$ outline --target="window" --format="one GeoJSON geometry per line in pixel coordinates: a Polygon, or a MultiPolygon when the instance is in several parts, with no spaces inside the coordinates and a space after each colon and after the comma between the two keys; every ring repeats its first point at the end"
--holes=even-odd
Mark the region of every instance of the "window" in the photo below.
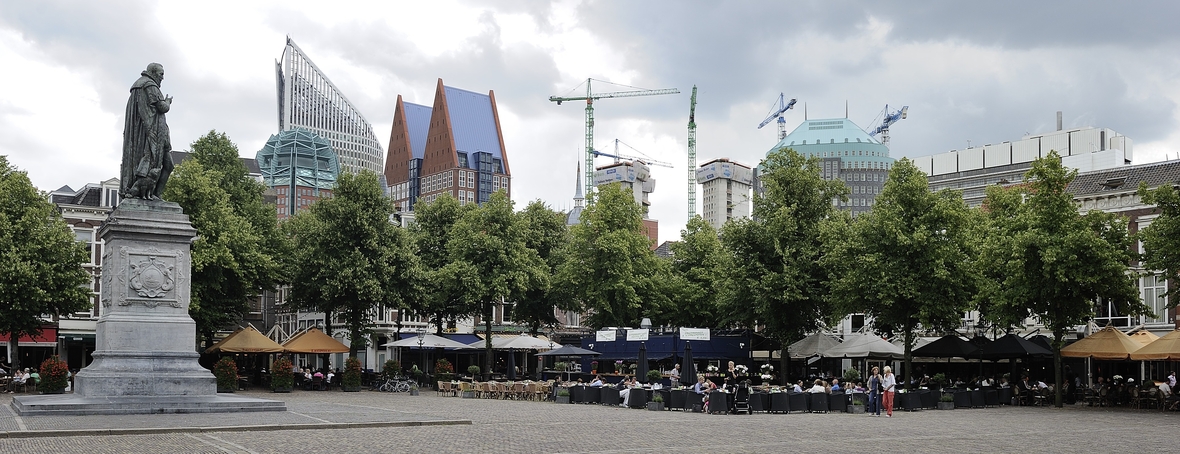
{"type": "Polygon", "coordinates": [[[88,263],[92,264],[96,263],[95,256],[95,248],[93,242],[94,230],[89,228],[80,228],[74,230],[76,240],[85,244],[88,253],[90,257],[88,263]]]}
{"type": "Polygon", "coordinates": [[[1167,280],[1160,275],[1152,275],[1141,278],[1141,292],[1143,303],[1152,308],[1153,316],[1144,316],[1144,322],[1149,323],[1171,323],[1167,316],[1168,307],[1168,303],[1166,294],[1167,290],[1167,280]]]}

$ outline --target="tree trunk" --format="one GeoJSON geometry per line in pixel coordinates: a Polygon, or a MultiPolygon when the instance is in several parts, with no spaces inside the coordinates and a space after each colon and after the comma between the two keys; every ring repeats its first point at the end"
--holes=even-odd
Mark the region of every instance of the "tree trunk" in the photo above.
{"type": "Polygon", "coordinates": [[[788,343],[784,341],[780,353],[780,371],[781,377],[780,382],[782,386],[788,386],[788,374],[790,363],[790,358],[788,350],[788,343]]]}
{"type": "Polygon", "coordinates": [[[910,390],[910,383],[912,383],[912,347],[914,334],[913,331],[913,322],[907,319],[906,326],[906,331],[904,337],[904,369],[905,375],[903,376],[905,380],[904,386],[907,391],[910,390]]]}
{"type": "Polygon", "coordinates": [[[492,303],[485,303],[485,318],[484,322],[485,328],[485,381],[490,380],[492,375],[492,369],[494,362],[492,346],[492,324],[494,307],[492,303]]]}
{"type": "Polygon", "coordinates": [[[19,369],[21,365],[18,347],[19,334],[15,333],[9,333],[9,338],[7,350],[11,361],[11,367],[10,374],[19,369]]]}
{"type": "Polygon", "coordinates": [[[1062,387],[1063,383],[1061,357],[1060,351],[1063,341],[1064,333],[1060,330],[1054,330],[1054,340],[1052,344],[1054,359],[1055,381],[1055,406],[1059,408],[1063,407],[1062,392],[1062,387]]]}

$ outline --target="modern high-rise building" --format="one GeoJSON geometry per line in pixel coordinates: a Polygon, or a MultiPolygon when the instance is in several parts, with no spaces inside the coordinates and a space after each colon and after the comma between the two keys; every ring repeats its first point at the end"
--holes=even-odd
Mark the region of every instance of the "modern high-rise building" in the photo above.
{"type": "Polygon", "coordinates": [[[295,214],[320,198],[330,195],[339,174],[340,169],[337,156],[327,140],[308,130],[297,127],[271,136],[261,150],[257,152],[255,161],[264,184],[275,191],[278,218],[283,219],[295,214]]]}
{"type": "MultiPolygon", "coordinates": [[[[776,144],[770,151],[786,148],[792,149],[806,157],[818,157],[822,167],[822,175],[825,180],[843,180],[851,190],[847,201],[833,201],[833,204],[855,216],[870,211],[876,196],[882,191],[889,170],[895,161],[890,155],[888,147],[870,136],[861,128],[846,118],[807,120],[776,144]]],[[[755,190],[762,190],[756,173],[755,190]]]]}
{"type": "Polygon", "coordinates": [[[969,206],[980,206],[983,202],[987,185],[1008,184],[1021,182],[1035,159],[1048,155],[1053,149],[1061,156],[1063,165],[1084,172],[1118,168],[1131,164],[1133,143],[1131,139],[1112,130],[1103,128],[1079,128],[1064,130],[1059,125],[1058,130],[1043,134],[1027,135],[1017,141],[971,147],[965,149],[912,158],[918,168],[927,172],[930,190],[953,189],[962,191],[964,199],[969,206]]]}
{"type": "Polygon", "coordinates": [[[276,62],[279,126],[280,132],[298,127],[311,131],[328,140],[338,157],[341,171],[355,173],[365,168],[380,175],[383,169],[382,162],[383,152],[370,124],[358,110],[291,39],[287,38],[282,58],[276,62]]]}
{"type": "Polygon", "coordinates": [[[486,202],[493,192],[502,189],[510,193],[510,171],[493,91],[483,94],[447,86],[438,78],[433,107],[404,102],[399,94],[397,102],[384,174],[394,200],[400,211],[412,211],[414,204],[421,200],[429,202],[447,193],[462,204],[486,202]]]}
{"type": "Polygon", "coordinates": [[[753,182],[753,168],[722,158],[706,162],[697,169],[696,180],[702,187],[702,218],[718,230],[730,219],[749,218],[751,211],[751,190],[753,182]]]}
{"type": "Polygon", "coordinates": [[[643,207],[644,217],[642,221],[642,227],[645,233],[652,241],[652,249],[658,245],[658,221],[649,218],[650,201],[649,196],[654,190],[656,181],[651,174],[650,168],[644,162],[636,160],[616,163],[596,168],[593,181],[596,187],[608,184],[618,184],[632,191],[636,203],[643,207]]]}

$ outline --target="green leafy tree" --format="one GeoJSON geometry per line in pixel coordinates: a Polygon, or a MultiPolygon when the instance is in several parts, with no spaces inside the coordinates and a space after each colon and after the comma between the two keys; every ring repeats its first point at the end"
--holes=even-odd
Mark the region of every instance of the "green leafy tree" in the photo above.
{"type": "Polygon", "coordinates": [[[1060,350],[1067,334],[1093,317],[1095,304],[1100,301],[1114,305],[1121,313],[1135,315],[1148,313],[1149,309],[1140,302],[1134,275],[1126,269],[1135,255],[1125,219],[1102,212],[1079,213],[1072,195],[1065,190],[1078,172],[1064,168],[1056,151],[1036,160],[1026,175],[1026,185],[1012,188],[990,187],[985,204],[990,214],[980,263],[986,280],[980,300],[988,301],[983,316],[994,322],[1007,323],[1033,317],[1053,333],[1056,405],[1061,406],[1062,375],[1060,350]]]}
{"type": "Polygon", "coordinates": [[[668,305],[662,318],[667,324],[673,326],[719,328],[727,325],[728,317],[723,315],[718,299],[722,269],[722,248],[718,233],[711,225],[699,216],[695,216],[690,220],[681,234],[682,241],[671,243],[670,247],[672,254],[670,265],[674,300],[678,303],[668,305]]]}
{"type": "Polygon", "coordinates": [[[528,248],[525,239],[526,225],[513,211],[513,204],[504,191],[497,191],[481,206],[467,212],[455,224],[450,232],[446,248],[453,261],[446,266],[450,275],[463,282],[463,292],[469,314],[481,314],[486,334],[486,354],[485,371],[491,371],[493,363],[491,331],[495,304],[522,300],[529,288],[544,288],[549,280],[547,267],[534,250],[528,248]]]}
{"type": "Polygon", "coordinates": [[[385,196],[375,173],[366,170],[358,174],[341,174],[331,196],[317,201],[294,217],[287,228],[293,242],[296,268],[292,281],[292,308],[324,312],[329,321],[335,313],[342,316],[350,335],[350,357],[354,357],[365,346],[367,329],[377,308],[405,307],[405,302],[413,296],[419,275],[417,256],[413,255],[409,234],[389,221],[394,209],[392,201],[385,196]]]}
{"type": "Polygon", "coordinates": [[[728,223],[722,230],[721,241],[725,248],[726,278],[722,293],[725,311],[743,319],[736,320],[741,326],[752,327],[762,325],[767,336],[780,342],[782,347],[781,361],[782,379],[786,383],[790,355],[786,352],[790,342],[819,329],[828,319],[832,311],[827,296],[827,272],[820,262],[825,248],[820,233],[824,224],[840,218],[832,202],[846,197],[848,190],[842,181],[821,179],[819,159],[803,157],[792,149],[780,149],[770,153],[763,162],[763,194],[754,196],[754,219],[728,223]]]}
{"type": "MultiPolygon", "coordinates": [[[[1173,283],[1180,282],[1180,190],[1173,184],[1163,185],[1151,190],[1144,184],[1140,184],[1139,193],[1144,203],[1155,205],[1159,214],[1148,227],[1139,230],[1139,237],[1143,243],[1143,265],[1145,269],[1160,273],[1158,277],[1173,283]]],[[[1172,285],[1166,295],[1174,303],[1180,295],[1180,286],[1172,285]]],[[[1156,298],[1163,298],[1162,294],[1156,298]]]]}
{"type": "Polygon", "coordinates": [[[975,231],[977,214],[968,208],[958,191],[945,190],[935,193],[929,192],[926,175],[906,158],[894,163],[881,194],[876,198],[871,212],[861,215],[847,229],[830,229],[825,232],[832,252],[824,259],[832,273],[832,297],[841,314],[860,312],[872,317],[874,330],[883,334],[901,334],[904,338],[905,377],[912,376],[912,349],[918,331],[944,332],[956,329],[977,292],[978,274],[976,270],[975,231]]]}
{"type": "Polygon", "coordinates": [[[559,285],[570,290],[588,314],[586,325],[595,328],[610,326],[635,326],[646,315],[659,324],[658,315],[668,303],[666,263],[657,258],[651,248],[651,241],[642,231],[643,208],[636,203],[630,189],[611,184],[599,186],[590,196],[589,203],[580,216],[580,223],[571,228],[568,259],[561,265],[558,274],[559,285]]]}
{"type": "MultiPolygon", "coordinates": [[[[553,276],[566,258],[565,247],[569,240],[569,230],[565,224],[565,214],[551,209],[542,202],[538,200],[531,202],[519,215],[523,224],[525,246],[534,251],[543,263],[545,276],[553,276]]],[[[519,323],[526,324],[533,335],[538,334],[543,326],[555,326],[558,322],[555,315],[555,309],[576,310],[576,306],[568,289],[552,284],[551,279],[536,280],[526,291],[524,295],[515,305],[513,319],[519,323]]]]}
{"type": "Polygon", "coordinates": [[[273,289],[283,278],[283,268],[278,257],[285,250],[284,239],[278,230],[275,208],[263,201],[265,186],[249,177],[248,171],[239,157],[238,149],[225,134],[212,131],[192,143],[189,158],[179,165],[165,190],[164,199],[179,203],[199,235],[192,245],[192,300],[189,311],[197,326],[197,331],[207,347],[212,345],[214,333],[240,319],[249,309],[248,302],[263,291],[273,289]]]}
{"type": "Polygon", "coordinates": [[[446,194],[428,203],[419,202],[414,206],[415,220],[410,228],[416,252],[423,269],[423,280],[424,284],[414,298],[408,302],[408,310],[432,321],[436,326],[437,334],[441,334],[446,322],[468,314],[468,309],[464,300],[464,282],[454,275],[455,267],[447,268],[453,259],[447,248],[447,242],[453,227],[464,214],[478,206],[476,205],[462,205],[455,199],[446,194]]]}
{"type": "Polygon", "coordinates": [[[41,317],[62,315],[89,309],[91,292],[87,287],[91,276],[80,266],[89,260],[89,253],[84,245],[78,242],[73,232],[47,197],[33,186],[25,173],[10,165],[6,156],[0,156],[0,332],[10,336],[8,348],[16,359],[17,341],[21,335],[38,335],[45,320],[41,317]]]}

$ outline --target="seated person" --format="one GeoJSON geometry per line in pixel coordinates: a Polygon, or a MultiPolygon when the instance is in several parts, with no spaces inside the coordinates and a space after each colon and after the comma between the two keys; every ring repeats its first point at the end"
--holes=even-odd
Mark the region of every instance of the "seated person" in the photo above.
{"type": "Polygon", "coordinates": [[[619,395],[623,402],[619,406],[627,407],[629,403],[630,392],[632,388],[636,387],[637,384],[634,377],[628,377],[623,380],[619,385],[619,395]]]}
{"type": "Polygon", "coordinates": [[[594,387],[601,387],[605,384],[604,383],[600,375],[596,375],[594,380],[591,382],[589,386],[594,387]]]}
{"type": "Polygon", "coordinates": [[[839,392],[843,390],[839,384],[839,382],[837,378],[833,378],[831,384],[830,392],[839,392]]]}
{"type": "Polygon", "coordinates": [[[704,375],[698,375],[698,382],[693,386],[693,391],[698,394],[707,394],[711,389],[714,386],[711,382],[707,382],[704,375]]]}
{"type": "Polygon", "coordinates": [[[794,384],[792,389],[791,392],[796,393],[801,393],[803,392],[802,385],[803,383],[801,379],[794,384]]]}
{"type": "Polygon", "coordinates": [[[325,384],[330,385],[335,375],[330,369],[327,374],[325,376],[325,384]]]}
{"type": "Polygon", "coordinates": [[[812,387],[807,390],[807,392],[812,393],[826,393],[827,391],[823,384],[822,380],[818,379],[815,379],[812,387]]]}

